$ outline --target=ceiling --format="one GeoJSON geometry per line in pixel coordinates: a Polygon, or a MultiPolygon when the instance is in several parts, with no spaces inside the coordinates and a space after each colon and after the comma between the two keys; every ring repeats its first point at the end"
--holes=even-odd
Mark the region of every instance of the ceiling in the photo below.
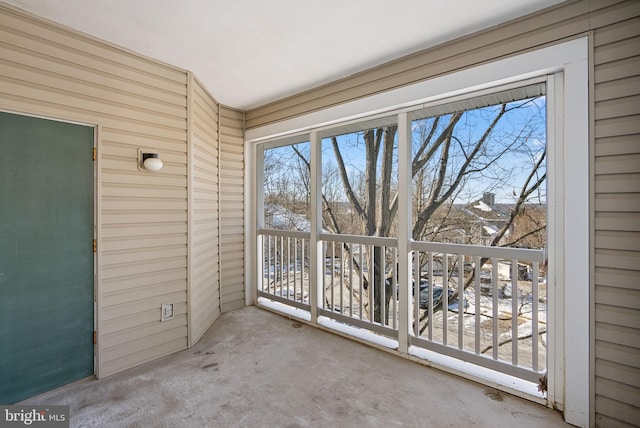
{"type": "Polygon", "coordinates": [[[405,55],[497,24],[558,3],[563,0],[344,0],[33,0],[0,0],[32,13],[121,46],[133,51],[194,72],[219,102],[243,110],[252,108],[355,73],[405,55]]]}

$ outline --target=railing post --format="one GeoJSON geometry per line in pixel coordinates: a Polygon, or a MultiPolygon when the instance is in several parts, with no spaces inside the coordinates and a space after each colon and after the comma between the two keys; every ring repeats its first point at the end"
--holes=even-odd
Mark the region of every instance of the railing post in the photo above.
{"type": "MultiPolygon", "coordinates": [[[[255,174],[255,183],[256,187],[255,198],[255,230],[257,231],[265,227],[264,210],[264,148],[261,146],[254,146],[256,163],[255,174]]],[[[250,294],[250,300],[256,305],[258,301],[257,291],[262,291],[264,284],[264,238],[262,234],[256,232],[255,239],[256,248],[253,253],[255,255],[254,266],[256,270],[255,279],[255,284],[249,288],[250,294]]],[[[267,266],[270,269],[269,263],[267,266]]]]}
{"type": "Polygon", "coordinates": [[[318,304],[322,298],[322,275],[324,275],[323,263],[322,242],[319,238],[322,228],[322,191],[321,178],[322,160],[321,156],[322,150],[321,143],[321,139],[316,132],[310,132],[310,164],[311,168],[310,187],[311,199],[309,251],[310,268],[309,295],[311,323],[317,323],[318,311],[318,304]]]}
{"type": "Polygon", "coordinates": [[[408,354],[409,344],[409,334],[411,323],[410,296],[411,246],[411,192],[412,188],[411,167],[411,135],[410,128],[411,124],[407,112],[398,114],[398,234],[398,274],[399,302],[398,309],[399,315],[398,332],[399,352],[408,354]]]}
{"type": "Polygon", "coordinates": [[[251,288],[252,300],[253,302],[257,302],[257,291],[262,291],[264,283],[264,268],[265,270],[264,261],[264,236],[261,234],[257,234],[256,239],[256,251],[255,249],[256,257],[256,265],[257,273],[256,278],[257,280],[255,286],[251,288]]]}

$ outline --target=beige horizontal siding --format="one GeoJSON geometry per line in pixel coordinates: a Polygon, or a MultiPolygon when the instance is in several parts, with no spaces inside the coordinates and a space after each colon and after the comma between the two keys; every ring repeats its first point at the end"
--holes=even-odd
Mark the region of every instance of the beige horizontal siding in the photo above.
{"type": "Polygon", "coordinates": [[[628,231],[640,231],[640,226],[638,216],[636,213],[621,212],[623,213],[602,211],[598,213],[595,219],[596,230],[605,230],[628,231]]]}
{"type": "Polygon", "coordinates": [[[607,372],[613,372],[612,377],[620,376],[623,371],[619,372],[615,369],[618,365],[622,365],[624,367],[637,367],[640,360],[640,350],[637,348],[627,347],[605,341],[601,341],[599,345],[596,349],[596,357],[603,363],[599,365],[600,375],[606,375],[607,372]]]}
{"type": "MultiPolygon", "coordinates": [[[[596,255],[596,267],[606,267],[622,269],[637,269],[640,264],[640,253],[635,251],[609,250],[596,249],[595,253],[596,255]]],[[[599,242],[596,242],[596,246],[598,246],[599,242]]]]}
{"type": "Polygon", "coordinates": [[[596,406],[606,410],[606,414],[612,414],[617,416],[617,418],[605,417],[598,416],[596,420],[596,426],[605,428],[614,427],[628,427],[630,428],[637,427],[637,414],[633,413],[634,406],[626,405],[616,400],[612,400],[604,397],[598,397],[596,400],[596,406]]]}
{"type": "Polygon", "coordinates": [[[595,156],[597,157],[610,155],[629,154],[633,154],[640,153],[640,137],[637,135],[626,135],[622,136],[617,136],[605,138],[598,138],[598,144],[595,148],[595,156]]]}
{"type": "MultiPolygon", "coordinates": [[[[638,309],[640,293],[636,289],[623,287],[618,287],[611,285],[606,286],[602,285],[597,288],[595,295],[597,304],[609,305],[621,308],[638,309]]],[[[607,269],[613,270],[611,267],[607,269]]],[[[599,319],[597,315],[595,319],[599,319]]]]}
{"type": "Polygon", "coordinates": [[[143,58],[56,25],[33,18],[0,3],[0,108],[11,111],[85,123],[99,126],[97,143],[98,253],[97,257],[98,325],[97,355],[99,376],[105,376],[185,348],[187,344],[186,290],[187,282],[187,136],[186,75],[184,71],[143,58]],[[160,153],[166,167],[156,174],[137,170],[137,148],[155,149],[160,153]],[[175,319],[160,323],[160,305],[167,302],[175,303],[175,319]]]}
{"type": "Polygon", "coordinates": [[[640,252],[640,233],[636,232],[601,231],[599,231],[596,235],[597,244],[599,249],[619,250],[636,251],[640,252]]]}
{"type": "Polygon", "coordinates": [[[602,268],[596,269],[595,282],[600,285],[599,290],[603,290],[607,286],[611,286],[615,285],[621,288],[632,289],[636,288],[640,282],[640,271],[636,270],[627,270],[613,269],[601,267],[602,268]]]}
{"type": "Polygon", "coordinates": [[[244,114],[226,107],[221,107],[220,114],[221,137],[220,156],[220,195],[222,202],[220,216],[220,235],[221,247],[225,249],[220,254],[221,273],[221,307],[223,312],[229,311],[244,306],[245,302],[244,247],[244,206],[242,202],[244,197],[244,114]]]}
{"type": "MultiPolygon", "coordinates": [[[[604,156],[599,156],[596,160],[596,169],[603,175],[607,174],[640,173],[640,154],[628,154],[626,155],[604,156]]],[[[636,118],[640,121],[640,115],[636,118]]]]}
{"type": "Polygon", "coordinates": [[[70,63],[75,63],[121,76],[145,85],[160,87],[167,91],[172,91],[176,93],[184,93],[180,83],[186,77],[184,72],[175,68],[166,66],[142,57],[128,53],[97,40],[66,29],[61,26],[39,20],[31,19],[18,13],[3,15],[0,30],[4,32],[1,37],[6,43],[13,44],[38,52],[60,58],[70,63]]]}
{"type": "MultiPolygon", "coordinates": [[[[640,311],[637,310],[637,307],[627,308],[616,306],[598,304],[596,307],[596,321],[599,322],[613,325],[622,326],[633,329],[637,326],[640,326],[640,311]]],[[[640,343],[640,335],[638,335],[637,339],[640,343]]],[[[638,363],[640,366],[640,361],[638,363]]]]}
{"type": "Polygon", "coordinates": [[[629,405],[633,405],[636,403],[630,402],[635,392],[634,388],[627,385],[621,385],[617,383],[612,382],[605,379],[598,379],[596,382],[598,389],[604,393],[607,397],[615,397],[616,400],[629,405]]]}
{"type": "Polygon", "coordinates": [[[599,428],[603,427],[612,428],[635,428],[636,426],[631,424],[627,424],[617,420],[612,419],[600,414],[596,419],[595,426],[599,428]]]}
{"type": "MultiPolygon", "coordinates": [[[[183,335],[184,328],[179,327],[170,330],[167,325],[162,333],[145,337],[139,340],[124,343],[115,348],[109,348],[105,355],[105,362],[103,370],[109,373],[114,373],[122,370],[122,367],[132,367],[150,361],[149,354],[158,355],[153,359],[175,353],[177,349],[184,349],[186,345],[186,339],[183,335]]],[[[183,316],[175,318],[176,324],[186,324],[186,317],[183,316]]]]}
{"type": "Polygon", "coordinates": [[[220,313],[219,258],[219,217],[218,166],[219,160],[218,105],[198,80],[190,74],[189,97],[190,137],[190,224],[190,269],[189,306],[190,346],[194,345],[213,323],[220,313]]]}
{"type": "MultiPolygon", "coordinates": [[[[108,285],[110,290],[110,295],[117,297],[118,293],[123,295],[130,290],[149,288],[154,289],[157,285],[159,293],[164,284],[175,284],[184,280],[186,276],[186,268],[168,268],[166,269],[143,273],[136,275],[129,275],[124,279],[118,277],[111,279],[104,279],[103,284],[108,285]]],[[[175,288],[171,288],[170,292],[175,291],[175,288]]]]}
{"type": "Polygon", "coordinates": [[[595,402],[596,424],[600,426],[637,426],[640,422],[640,21],[636,2],[625,2],[633,7],[633,13],[594,29],[594,134],[595,141],[594,160],[594,218],[595,302],[595,402]]]}

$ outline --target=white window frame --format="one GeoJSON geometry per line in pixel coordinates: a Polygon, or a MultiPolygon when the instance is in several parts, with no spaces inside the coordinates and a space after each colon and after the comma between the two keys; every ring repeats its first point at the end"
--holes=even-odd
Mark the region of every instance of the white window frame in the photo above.
{"type": "Polygon", "coordinates": [[[255,303],[256,222],[258,143],[275,138],[310,132],[336,124],[401,110],[424,103],[432,103],[466,94],[533,78],[551,75],[547,82],[547,96],[555,101],[548,104],[549,174],[548,214],[549,218],[549,282],[554,282],[549,310],[550,322],[554,323],[554,336],[550,340],[548,405],[564,410],[565,421],[575,425],[586,427],[589,423],[589,364],[590,360],[589,273],[589,195],[588,38],[584,37],[511,57],[328,108],[279,122],[247,130],[245,134],[245,155],[249,174],[245,175],[247,217],[245,226],[246,234],[246,295],[248,304],[255,303]]]}

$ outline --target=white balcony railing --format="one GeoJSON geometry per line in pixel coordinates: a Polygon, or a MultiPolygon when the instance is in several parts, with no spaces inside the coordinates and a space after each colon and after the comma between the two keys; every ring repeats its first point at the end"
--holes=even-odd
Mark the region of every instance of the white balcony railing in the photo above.
{"type": "Polygon", "coordinates": [[[323,264],[322,304],[318,313],[329,318],[363,328],[384,336],[398,339],[397,286],[394,263],[397,258],[397,243],[396,239],[363,236],[345,235],[321,234],[320,238],[323,242],[324,266],[323,264]],[[372,268],[377,266],[377,270],[372,268]]]}
{"type": "Polygon", "coordinates": [[[498,371],[536,383],[546,369],[546,312],[547,304],[546,281],[540,275],[540,265],[545,259],[544,250],[539,250],[418,242],[411,244],[413,259],[414,297],[418,292],[421,298],[413,300],[413,322],[410,338],[411,344],[498,371]],[[418,278],[425,288],[419,291],[418,278]]]}
{"type": "Polygon", "coordinates": [[[536,383],[546,370],[546,320],[547,302],[546,283],[541,266],[545,260],[544,250],[537,250],[421,242],[412,242],[410,248],[411,275],[409,284],[398,284],[398,251],[396,239],[365,236],[319,234],[318,238],[322,245],[317,260],[310,260],[309,233],[262,229],[258,231],[259,241],[259,272],[263,273],[257,292],[257,296],[311,313],[310,295],[318,295],[316,311],[318,316],[391,340],[392,347],[397,347],[400,331],[408,331],[408,344],[536,383]],[[409,314],[405,317],[400,314],[400,295],[409,295],[409,314]],[[319,273],[317,281],[311,281],[310,268],[314,262],[319,273]],[[403,329],[399,328],[404,319],[409,324],[403,329]]]}
{"type": "Polygon", "coordinates": [[[268,230],[261,234],[261,251],[259,271],[262,275],[261,283],[258,288],[258,296],[265,297],[278,302],[290,305],[303,310],[310,310],[309,300],[310,284],[309,268],[310,264],[309,255],[309,233],[289,231],[268,230]]]}

